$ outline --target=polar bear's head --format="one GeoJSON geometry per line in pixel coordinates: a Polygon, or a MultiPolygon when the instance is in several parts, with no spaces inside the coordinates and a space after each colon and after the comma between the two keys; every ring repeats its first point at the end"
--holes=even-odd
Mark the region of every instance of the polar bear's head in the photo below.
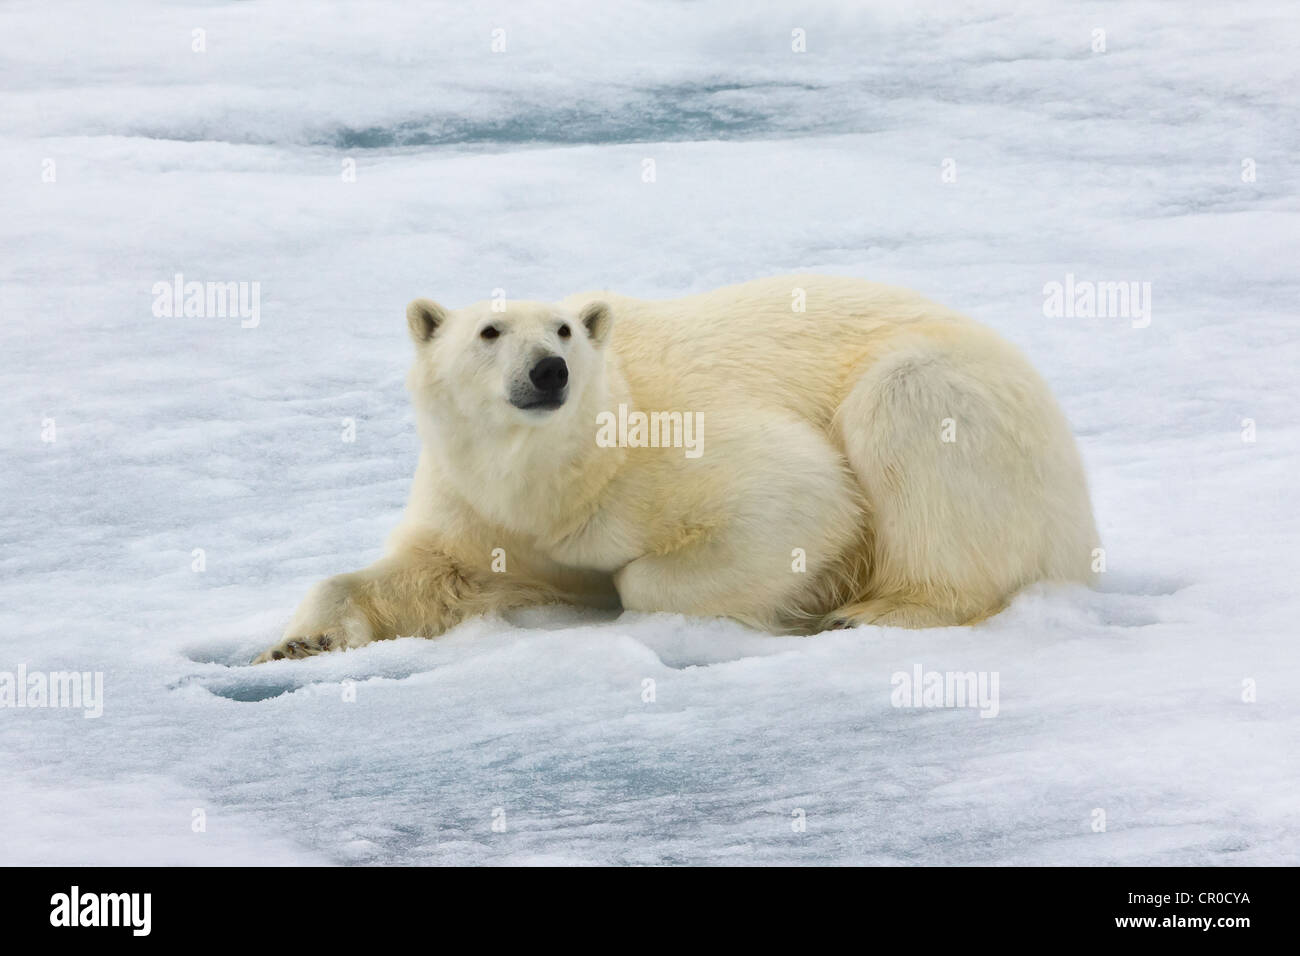
{"type": "Polygon", "coordinates": [[[414,393],[432,405],[427,410],[436,418],[455,417],[480,428],[515,425],[542,426],[588,404],[604,387],[604,350],[613,320],[607,305],[596,301],[576,312],[545,303],[511,301],[504,311],[494,311],[488,302],[450,311],[423,297],[412,301],[407,309],[408,328],[417,349],[410,382],[414,393]]]}

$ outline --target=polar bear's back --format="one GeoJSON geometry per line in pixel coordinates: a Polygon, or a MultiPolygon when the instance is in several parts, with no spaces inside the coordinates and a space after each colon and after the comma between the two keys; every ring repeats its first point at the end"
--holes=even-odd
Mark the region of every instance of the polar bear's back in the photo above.
{"type": "Polygon", "coordinates": [[[964,317],[909,290],[840,276],[788,275],[756,280],[677,299],[644,301],[607,292],[582,293],[564,301],[566,306],[577,308],[589,301],[603,300],[611,304],[616,320],[611,344],[638,404],[645,409],[707,410],[720,407],[785,408],[808,420],[828,421],[860,373],[903,335],[981,334],[980,327],[964,317]]]}

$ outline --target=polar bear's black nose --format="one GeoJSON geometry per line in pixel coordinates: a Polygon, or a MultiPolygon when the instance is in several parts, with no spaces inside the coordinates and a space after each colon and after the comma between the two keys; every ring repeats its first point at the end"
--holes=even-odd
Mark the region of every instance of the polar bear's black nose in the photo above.
{"type": "Polygon", "coordinates": [[[568,370],[565,360],[558,356],[550,356],[539,361],[529,372],[530,380],[539,391],[556,392],[564,388],[568,379],[568,370]]]}

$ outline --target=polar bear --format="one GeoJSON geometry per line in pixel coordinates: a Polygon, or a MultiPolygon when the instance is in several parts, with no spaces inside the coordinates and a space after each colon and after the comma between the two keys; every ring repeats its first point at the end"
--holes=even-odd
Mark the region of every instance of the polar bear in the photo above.
{"type": "Polygon", "coordinates": [[[1098,539],[1081,461],[1067,423],[1043,380],[1017,350],[984,326],[909,291],[849,278],[796,275],[759,280],[673,300],[644,301],[604,292],[579,294],[560,302],[483,302],[453,311],[419,298],[406,311],[416,356],[407,381],[423,445],[406,510],[383,559],[367,569],[330,578],[311,590],[280,641],[257,660],[303,657],[403,635],[434,637],[473,615],[554,602],[732,618],[764,631],[795,634],[856,625],[919,627],[971,624],[999,611],[1017,590],[1040,579],[1089,583],[1098,539]],[[660,435],[646,435],[645,420],[658,420],[660,435]]]}

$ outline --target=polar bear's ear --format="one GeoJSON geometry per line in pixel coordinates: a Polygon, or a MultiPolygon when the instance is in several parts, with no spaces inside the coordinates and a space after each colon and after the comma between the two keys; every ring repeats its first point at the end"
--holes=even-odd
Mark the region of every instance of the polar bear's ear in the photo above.
{"type": "Polygon", "coordinates": [[[407,306],[406,315],[411,336],[417,345],[428,341],[447,317],[446,311],[438,304],[427,298],[417,298],[407,306]]]}
{"type": "Polygon", "coordinates": [[[594,344],[601,347],[606,342],[613,323],[613,318],[610,308],[606,303],[598,301],[590,303],[583,308],[580,314],[580,319],[594,344]]]}

